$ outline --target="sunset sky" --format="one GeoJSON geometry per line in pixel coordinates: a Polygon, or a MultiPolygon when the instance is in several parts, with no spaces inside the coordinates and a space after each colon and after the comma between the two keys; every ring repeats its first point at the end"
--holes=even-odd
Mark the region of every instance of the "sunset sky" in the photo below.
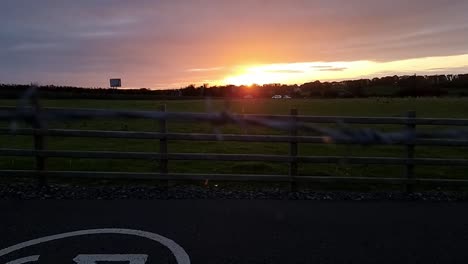
{"type": "Polygon", "coordinates": [[[159,1],[155,0],[2,0],[0,11],[0,83],[30,83],[101,87],[108,87],[108,78],[121,77],[126,88],[176,88],[190,84],[202,84],[301,83],[317,80],[336,80],[399,74],[468,73],[468,1],[464,0],[354,0],[292,0],[288,1],[264,0],[238,1],[216,0],[159,1]]]}

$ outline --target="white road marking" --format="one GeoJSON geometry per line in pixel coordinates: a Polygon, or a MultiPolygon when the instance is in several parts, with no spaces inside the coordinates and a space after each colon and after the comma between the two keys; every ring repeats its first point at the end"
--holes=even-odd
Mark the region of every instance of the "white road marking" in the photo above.
{"type": "Polygon", "coordinates": [[[40,255],[34,255],[32,256],[26,257],[19,259],[11,261],[5,264],[20,264],[32,262],[40,260],[39,259],[40,255]]]}
{"type": "Polygon", "coordinates": [[[127,262],[130,264],[145,264],[148,257],[148,255],[142,254],[81,254],[73,259],[77,264],[97,264],[97,262],[127,262]]]}
{"type": "Polygon", "coordinates": [[[4,249],[0,250],[0,257],[1,257],[15,251],[31,246],[55,240],[72,237],[79,236],[101,234],[114,234],[131,235],[146,238],[157,242],[165,246],[169,249],[176,259],[177,263],[182,264],[191,264],[190,259],[188,255],[182,247],[172,240],[160,235],[145,231],[128,229],[108,228],[103,229],[97,229],[83,230],[70,232],[48,236],[27,241],[14,245],[4,249]]]}

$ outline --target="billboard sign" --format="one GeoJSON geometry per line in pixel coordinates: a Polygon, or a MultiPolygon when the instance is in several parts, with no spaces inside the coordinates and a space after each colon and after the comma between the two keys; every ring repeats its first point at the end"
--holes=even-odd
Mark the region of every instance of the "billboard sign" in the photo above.
{"type": "Polygon", "coordinates": [[[123,86],[121,84],[121,79],[110,79],[110,87],[115,88],[123,86]]]}

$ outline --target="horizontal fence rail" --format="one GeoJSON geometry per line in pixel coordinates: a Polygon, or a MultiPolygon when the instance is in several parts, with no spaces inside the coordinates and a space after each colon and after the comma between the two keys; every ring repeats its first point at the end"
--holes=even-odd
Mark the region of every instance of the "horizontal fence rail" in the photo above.
{"type": "MultiPolygon", "coordinates": [[[[336,183],[371,183],[394,184],[449,184],[447,185],[459,184],[468,185],[468,180],[462,179],[446,179],[418,178],[411,179],[403,178],[358,177],[353,177],[343,176],[339,177],[331,176],[296,176],[292,178],[286,175],[273,175],[251,174],[212,174],[168,173],[149,173],[127,172],[110,172],[78,171],[45,171],[40,174],[53,177],[70,178],[88,178],[111,179],[131,179],[154,180],[208,180],[231,181],[258,181],[281,182],[291,182],[291,180],[299,182],[336,183]]],[[[36,176],[38,172],[29,170],[0,170],[0,176],[27,177],[36,176]]]]}
{"type": "MultiPolygon", "coordinates": [[[[43,118],[53,120],[57,120],[108,118],[139,118],[160,120],[191,121],[211,121],[223,123],[226,122],[226,117],[230,117],[254,121],[257,119],[268,119],[272,121],[291,121],[291,115],[235,114],[229,115],[223,112],[219,113],[198,113],[176,112],[135,111],[94,109],[87,109],[81,108],[77,109],[71,108],[44,108],[43,118]]],[[[297,115],[295,118],[300,122],[337,124],[338,123],[354,124],[395,125],[403,125],[408,124],[408,118],[404,117],[363,117],[341,116],[309,116],[297,115]]],[[[9,121],[19,118],[27,120],[34,118],[36,114],[32,108],[26,108],[19,110],[14,107],[0,107],[0,121],[9,121]]],[[[442,118],[415,118],[410,121],[416,125],[458,126],[468,126],[468,119],[442,118]]]]}
{"type": "Polygon", "coordinates": [[[108,159],[135,159],[158,160],[165,156],[170,160],[187,160],[210,161],[254,161],[277,162],[289,162],[294,161],[306,163],[320,163],[325,164],[330,163],[367,164],[403,165],[408,164],[432,166],[468,166],[468,159],[451,159],[429,158],[415,158],[411,159],[388,157],[361,157],[339,156],[296,156],[292,157],[287,155],[240,154],[223,154],[191,153],[174,153],[162,154],[158,152],[125,152],[103,151],[70,151],[48,150],[39,151],[19,149],[0,149],[0,155],[7,156],[36,157],[34,156],[54,158],[85,158],[108,159]]]}
{"type": "MultiPolygon", "coordinates": [[[[13,130],[6,128],[0,128],[0,135],[35,135],[61,137],[84,137],[107,138],[138,139],[160,139],[165,138],[169,140],[204,141],[219,141],[221,136],[214,134],[190,133],[170,133],[148,132],[124,131],[81,130],[61,129],[50,129],[46,130],[23,128],[13,130]]],[[[256,135],[234,134],[222,134],[222,141],[254,142],[268,142],[287,143],[294,140],[300,143],[324,143],[324,136],[294,136],[272,135],[256,135]]],[[[414,139],[414,145],[456,146],[468,146],[468,140],[446,139],[414,139]]],[[[363,144],[359,142],[350,140],[351,141],[338,141],[333,143],[352,144],[363,144]]],[[[406,145],[408,142],[395,142],[395,145],[406,145]]]]}
{"type": "Polygon", "coordinates": [[[14,170],[0,169],[0,176],[25,177],[36,176],[43,185],[47,176],[69,178],[108,178],[176,180],[268,181],[293,183],[300,182],[404,184],[410,192],[416,184],[468,184],[468,179],[445,179],[417,178],[414,174],[414,166],[468,166],[468,159],[428,158],[416,158],[415,151],[416,146],[436,146],[459,147],[468,146],[468,130],[459,126],[468,126],[468,119],[436,118],[418,118],[413,111],[402,117],[301,116],[293,108],[290,115],[280,115],[236,114],[228,112],[206,113],[171,112],[162,106],[159,111],[134,111],[91,109],[42,108],[33,97],[33,107],[22,105],[18,107],[0,107],[0,121],[7,122],[7,126],[0,129],[0,135],[33,136],[35,144],[33,149],[18,149],[1,146],[0,156],[34,157],[36,161],[36,170],[14,170]],[[167,164],[171,161],[224,161],[235,162],[250,161],[282,163],[289,164],[289,173],[285,175],[235,174],[218,174],[171,173],[167,164]],[[246,142],[289,143],[289,155],[194,153],[173,153],[167,150],[168,141],[223,141],[246,142]],[[160,152],[81,151],[75,150],[52,150],[47,148],[45,140],[49,137],[58,137],[109,138],[154,140],[159,142],[160,152]],[[160,164],[159,172],[138,173],[131,172],[71,171],[58,171],[48,170],[46,165],[49,158],[108,159],[150,160],[160,164]],[[316,164],[400,165],[405,168],[401,178],[375,177],[346,177],[298,175],[298,166],[305,163],[316,164]],[[399,145],[406,146],[406,155],[402,157],[311,156],[298,155],[299,145],[306,143],[318,144],[399,145]],[[117,131],[62,129],[47,129],[48,122],[88,119],[116,119],[146,119],[159,121],[160,130],[156,132],[144,131],[117,131]],[[168,132],[167,121],[188,122],[206,122],[213,125],[215,132],[217,127],[228,124],[234,124],[240,127],[257,126],[282,131],[288,135],[263,135],[207,133],[176,133],[168,132]],[[400,125],[402,129],[395,132],[387,132],[366,128],[352,128],[348,124],[367,125],[400,125]],[[416,130],[416,126],[455,126],[457,129],[432,129],[421,131],[416,130]],[[30,122],[33,128],[18,128],[16,123],[20,121],[30,122]],[[318,124],[334,124],[333,128],[318,124]]]}

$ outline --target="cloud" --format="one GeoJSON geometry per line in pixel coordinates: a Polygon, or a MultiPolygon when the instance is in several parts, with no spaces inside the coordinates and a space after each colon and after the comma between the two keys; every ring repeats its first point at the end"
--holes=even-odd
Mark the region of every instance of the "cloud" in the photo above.
{"type": "Polygon", "coordinates": [[[349,68],[343,67],[328,67],[326,68],[322,68],[318,70],[321,71],[343,71],[349,68]]]}
{"type": "Polygon", "coordinates": [[[285,69],[282,69],[278,70],[268,70],[264,72],[275,73],[283,73],[290,74],[299,73],[303,73],[306,71],[300,70],[291,70],[285,69]]]}
{"type": "Polygon", "coordinates": [[[76,35],[77,37],[82,38],[91,38],[89,39],[96,38],[104,38],[104,39],[117,36],[120,33],[118,32],[108,30],[110,31],[97,31],[83,32],[76,35]]]}
{"type": "Polygon", "coordinates": [[[310,68],[315,69],[324,69],[331,68],[334,66],[328,65],[311,65],[310,68]]]}
{"type": "Polygon", "coordinates": [[[210,68],[196,68],[188,69],[185,71],[192,72],[203,72],[218,71],[223,69],[225,67],[212,67],[210,68]]]}
{"type": "Polygon", "coordinates": [[[429,71],[434,71],[438,72],[439,71],[443,71],[447,72],[452,71],[456,72],[457,71],[468,71],[468,65],[463,65],[465,66],[446,67],[442,67],[430,68],[426,70],[429,71]]]}
{"type": "Polygon", "coordinates": [[[37,51],[51,49],[58,47],[60,45],[57,43],[20,43],[10,48],[10,50],[15,51],[37,51]]]}

